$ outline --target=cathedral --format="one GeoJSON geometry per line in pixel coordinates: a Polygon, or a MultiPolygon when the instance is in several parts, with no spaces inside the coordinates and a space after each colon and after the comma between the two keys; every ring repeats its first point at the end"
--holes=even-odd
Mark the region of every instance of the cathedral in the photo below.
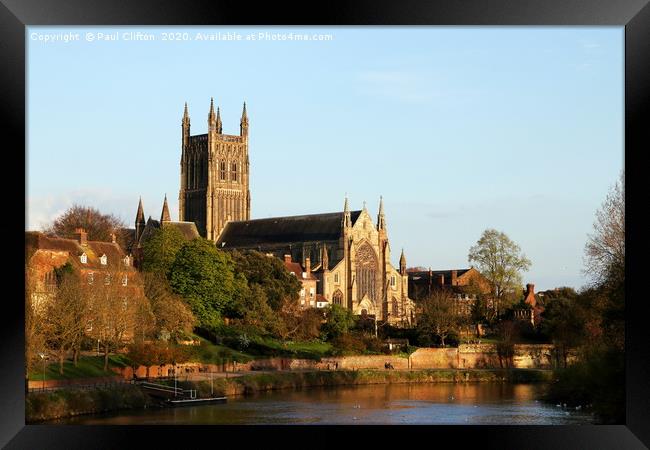
{"type": "Polygon", "coordinates": [[[414,303],[408,296],[409,279],[406,269],[406,260],[403,250],[397,267],[392,264],[383,200],[381,198],[376,223],[371,217],[364,204],[363,209],[351,211],[346,197],[343,211],[330,213],[250,220],[249,160],[248,137],[249,124],[245,102],[240,122],[240,135],[223,134],[220,109],[214,110],[214,103],[212,99],[208,115],[208,134],[190,135],[190,120],[187,103],[181,120],[182,136],[180,168],[179,222],[171,222],[165,198],[160,222],[150,219],[145,223],[141,203],[136,220],[135,241],[140,248],[151,230],[164,226],[174,226],[180,230],[187,240],[199,235],[215,242],[219,249],[252,249],[282,259],[300,279],[309,298],[303,305],[320,307],[330,304],[340,305],[359,315],[367,315],[394,325],[408,326],[414,324],[414,303]]]}
{"type": "Polygon", "coordinates": [[[254,249],[276,257],[299,262],[304,269],[303,278],[316,276],[316,294],[322,303],[340,305],[359,315],[367,315],[396,326],[408,326],[414,323],[414,305],[408,294],[408,277],[404,252],[400,256],[398,269],[392,265],[383,201],[380,200],[378,217],[375,223],[364,205],[362,210],[350,211],[347,198],[342,212],[228,222],[217,240],[217,247],[223,249],[254,249]]]}

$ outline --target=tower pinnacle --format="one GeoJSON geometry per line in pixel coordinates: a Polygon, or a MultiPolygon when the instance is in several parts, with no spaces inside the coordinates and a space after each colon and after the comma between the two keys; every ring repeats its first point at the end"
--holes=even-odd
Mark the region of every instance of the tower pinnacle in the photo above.
{"type": "Polygon", "coordinates": [[[161,226],[163,222],[170,222],[171,218],[168,206],[166,194],[165,195],[164,202],[161,217],[161,226]]]}
{"type": "Polygon", "coordinates": [[[380,198],[379,211],[378,215],[377,228],[380,230],[385,230],[386,228],[385,215],[384,213],[383,198],[381,195],[380,198]]]}
{"type": "Polygon", "coordinates": [[[220,109],[218,106],[217,110],[216,121],[216,129],[217,133],[221,134],[222,132],[222,121],[220,115],[220,109]]]}
{"type": "Polygon", "coordinates": [[[248,131],[249,121],[247,115],[246,104],[244,101],[243,108],[240,124],[240,135],[242,136],[246,136],[248,135],[248,131]]]}
{"type": "Polygon", "coordinates": [[[216,127],[216,116],[214,110],[214,104],[213,99],[211,96],[210,111],[209,109],[208,120],[208,126],[209,130],[214,130],[216,127]]]}

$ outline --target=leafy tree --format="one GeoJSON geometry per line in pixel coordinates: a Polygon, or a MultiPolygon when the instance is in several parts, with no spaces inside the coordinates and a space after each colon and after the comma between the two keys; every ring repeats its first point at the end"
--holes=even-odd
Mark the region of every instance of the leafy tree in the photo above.
{"type": "Polygon", "coordinates": [[[75,204],[54,220],[52,224],[44,228],[44,233],[64,238],[74,238],[76,228],[82,228],[88,233],[87,238],[91,240],[111,242],[111,234],[115,234],[119,244],[125,249],[125,236],[123,232],[125,225],[121,219],[111,214],[103,214],[96,208],[75,204]]]}
{"type": "Polygon", "coordinates": [[[514,344],[518,336],[518,328],[516,323],[511,320],[505,320],[500,322],[497,328],[497,331],[499,338],[497,345],[497,353],[500,365],[502,368],[505,360],[505,366],[508,368],[512,366],[514,354],[514,344]]]}
{"type": "Polygon", "coordinates": [[[517,295],[522,284],[521,271],[527,271],[530,267],[531,263],[521,251],[519,246],[504,233],[493,229],[486,229],[476,244],[470,248],[468,258],[470,263],[476,263],[480,272],[485,276],[492,285],[497,315],[503,306],[506,300],[514,300],[513,295],[517,295]]]}
{"type": "Polygon", "coordinates": [[[150,272],[144,274],[144,292],[147,299],[149,299],[153,316],[153,331],[155,335],[168,337],[175,342],[182,336],[191,332],[196,321],[189,306],[177,295],[173,293],[168,281],[161,273],[150,272]]]}
{"type": "Polygon", "coordinates": [[[239,320],[243,325],[251,327],[263,334],[276,334],[281,325],[280,319],[276,313],[268,304],[265,292],[261,286],[253,284],[251,288],[243,284],[243,287],[240,291],[241,302],[237,302],[239,320]]]}
{"type": "Polygon", "coordinates": [[[59,372],[63,375],[63,364],[69,350],[73,349],[79,342],[85,331],[87,313],[89,308],[88,301],[88,289],[76,272],[64,274],[58,284],[54,298],[46,303],[44,310],[43,326],[48,346],[53,349],[59,362],[59,372]]]}
{"type": "Polygon", "coordinates": [[[234,301],[237,297],[237,291],[243,288],[242,279],[235,277],[233,261],[228,254],[216,248],[213,242],[202,238],[198,238],[183,244],[170,268],[170,284],[174,292],[183,297],[188,303],[200,326],[210,330],[219,325],[225,311],[232,309],[234,301]]]}
{"type": "Polygon", "coordinates": [[[132,286],[126,287],[119,282],[122,274],[118,271],[109,270],[104,273],[104,279],[97,280],[93,285],[91,303],[92,328],[89,333],[93,338],[99,340],[104,352],[104,371],[108,370],[109,353],[121,347],[127,339],[135,337],[141,311],[147,307],[142,303],[148,301],[139,289],[132,286]]]}
{"type": "Polygon", "coordinates": [[[30,373],[37,365],[40,360],[39,353],[44,353],[46,349],[45,342],[45,336],[43,332],[43,316],[42,312],[38,310],[34,301],[35,287],[35,281],[31,275],[26,265],[25,272],[25,375],[27,380],[30,373]]]}
{"type": "Polygon", "coordinates": [[[147,238],[143,244],[143,254],[142,271],[149,272],[160,273],[169,276],[171,267],[178,252],[185,242],[185,238],[177,228],[169,226],[164,227],[154,230],[152,234],[147,238]]]}
{"type": "Polygon", "coordinates": [[[297,300],[301,288],[301,284],[297,277],[289,273],[286,269],[283,262],[277,258],[268,256],[263,253],[250,250],[244,251],[233,251],[231,253],[235,266],[235,272],[243,274],[249,286],[258,285],[264,292],[268,303],[274,311],[280,311],[285,304],[283,302],[286,298],[297,300]]]}
{"type": "Polygon", "coordinates": [[[442,346],[445,347],[445,339],[451,334],[457,331],[459,324],[459,318],[454,306],[455,299],[452,293],[446,289],[435,289],[430,295],[421,302],[421,310],[417,322],[418,333],[421,341],[425,342],[429,341],[431,336],[435,336],[439,339],[442,346]]]}
{"type": "Polygon", "coordinates": [[[567,360],[570,350],[577,348],[582,342],[585,336],[585,331],[584,327],[585,319],[585,313],[575,298],[556,297],[548,300],[543,313],[543,320],[541,324],[542,330],[554,343],[559,356],[561,356],[565,369],[567,365],[567,360]]]}
{"type": "Polygon", "coordinates": [[[326,309],[325,314],[326,322],[322,325],[322,330],[329,340],[333,339],[348,333],[355,324],[355,318],[353,313],[347,309],[342,307],[339,305],[331,305],[326,309]]]}

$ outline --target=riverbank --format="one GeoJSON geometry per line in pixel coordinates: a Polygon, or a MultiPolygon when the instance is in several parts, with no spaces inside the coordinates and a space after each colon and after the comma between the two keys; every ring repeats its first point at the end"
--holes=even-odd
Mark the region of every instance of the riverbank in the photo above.
{"type": "MultiPolygon", "coordinates": [[[[178,387],[197,390],[198,397],[208,397],[216,395],[225,395],[229,397],[253,395],[257,392],[286,389],[299,389],[315,387],[403,383],[474,383],[478,382],[511,383],[551,382],[553,376],[552,371],[536,369],[430,369],[426,370],[385,370],[287,371],[250,374],[234,378],[197,381],[178,381],[178,387]]],[[[92,390],[63,389],[53,392],[40,393],[36,392],[28,393],[26,401],[26,415],[27,423],[31,423],[58,419],[72,416],[133,409],[141,409],[161,407],[161,403],[150,398],[136,385],[125,385],[92,390]]]]}

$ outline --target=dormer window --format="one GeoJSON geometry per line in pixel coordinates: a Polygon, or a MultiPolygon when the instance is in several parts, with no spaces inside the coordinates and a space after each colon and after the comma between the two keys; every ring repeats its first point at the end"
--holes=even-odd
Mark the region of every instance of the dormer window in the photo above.
{"type": "Polygon", "coordinates": [[[124,264],[125,266],[129,266],[130,264],[130,258],[127,254],[127,256],[125,256],[124,260],[124,264]]]}
{"type": "Polygon", "coordinates": [[[84,253],[83,252],[80,256],[80,260],[82,264],[87,264],[87,255],[84,253]]]}
{"type": "Polygon", "coordinates": [[[103,265],[107,265],[107,257],[104,253],[100,258],[100,263],[103,265]]]}
{"type": "Polygon", "coordinates": [[[290,274],[296,276],[295,272],[291,271],[290,274]]]}

